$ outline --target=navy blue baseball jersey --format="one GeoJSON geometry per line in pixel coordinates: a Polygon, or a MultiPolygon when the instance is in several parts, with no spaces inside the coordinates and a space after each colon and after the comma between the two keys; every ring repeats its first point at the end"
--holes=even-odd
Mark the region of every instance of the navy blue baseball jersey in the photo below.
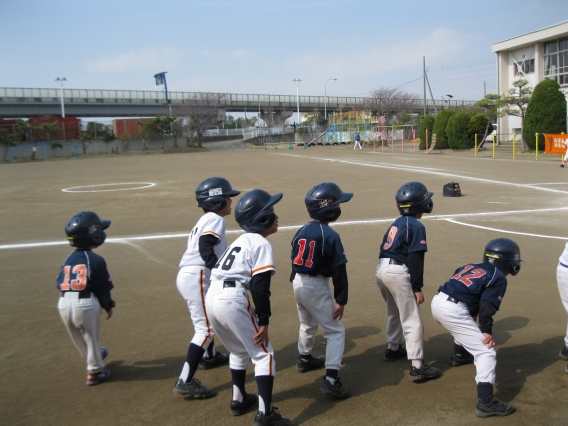
{"type": "Polygon", "coordinates": [[[347,263],[347,259],[345,255],[339,234],[326,224],[320,221],[314,220],[304,226],[297,232],[292,241],[292,251],[291,255],[293,272],[312,275],[322,275],[326,277],[331,277],[335,269],[341,265],[347,263]]]}
{"type": "Polygon", "coordinates": [[[70,254],[65,261],[57,278],[57,288],[63,292],[71,291],[75,292],[88,291],[93,292],[96,296],[108,294],[114,287],[105,262],[104,258],[87,249],[78,249],[70,254]]]}
{"type": "Polygon", "coordinates": [[[423,224],[417,219],[411,216],[401,216],[392,223],[384,235],[380,250],[379,258],[391,258],[408,265],[407,257],[409,253],[418,252],[427,252],[426,234],[426,230],[423,224]]]}
{"type": "Polygon", "coordinates": [[[466,304],[472,316],[476,316],[479,311],[479,305],[481,300],[485,300],[492,303],[498,311],[507,286],[507,280],[502,271],[493,265],[484,263],[478,264],[469,264],[457,269],[452,277],[442,286],[438,290],[466,304]]]}

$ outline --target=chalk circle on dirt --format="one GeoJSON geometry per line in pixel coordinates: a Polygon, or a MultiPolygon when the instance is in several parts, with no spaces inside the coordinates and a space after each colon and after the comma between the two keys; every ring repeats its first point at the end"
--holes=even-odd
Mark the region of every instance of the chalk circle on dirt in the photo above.
{"type": "Polygon", "coordinates": [[[115,183],[103,184],[80,186],[71,187],[62,189],[62,192],[75,192],[73,193],[82,192],[103,192],[124,191],[129,190],[144,189],[152,187],[156,185],[155,183],[141,182],[127,182],[123,183],[115,183]]]}

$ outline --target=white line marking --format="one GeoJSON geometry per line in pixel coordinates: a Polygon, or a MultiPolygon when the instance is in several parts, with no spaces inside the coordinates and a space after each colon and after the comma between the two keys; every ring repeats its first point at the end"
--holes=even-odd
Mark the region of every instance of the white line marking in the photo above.
{"type": "Polygon", "coordinates": [[[127,182],[123,183],[97,184],[93,185],[79,186],[67,188],[62,189],[62,192],[76,193],[93,192],[104,192],[123,191],[128,190],[143,189],[155,186],[155,183],[141,182],[127,182]],[[137,187],[124,188],[114,189],[86,190],[77,190],[83,188],[96,188],[106,186],[116,186],[119,185],[142,185],[137,187]]]}
{"type": "MultiPolygon", "coordinates": [[[[467,217],[490,216],[536,213],[541,212],[555,212],[568,210],[568,207],[560,207],[556,208],[551,208],[527,210],[516,210],[469,213],[438,215],[427,215],[423,216],[422,220],[453,220],[454,218],[467,217]]],[[[133,241],[178,238],[187,238],[190,233],[178,233],[174,234],[148,235],[117,238],[107,238],[105,243],[123,243],[133,241]]],[[[29,248],[66,245],[69,243],[65,241],[57,241],[55,242],[42,242],[15,244],[8,244],[0,245],[0,250],[7,249],[29,248]]],[[[384,218],[382,219],[362,220],[337,222],[330,224],[334,226],[369,225],[392,222],[397,218],[384,218]]],[[[279,231],[296,230],[305,224],[300,225],[279,226],[279,231]]],[[[245,231],[240,230],[227,230],[225,234],[240,234],[245,231]]],[[[527,236],[533,234],[523,234],[527,236]]]]}
{"type": "MultiPolygon", "coordinates": [[[[454,180],[461,179],[469,180],[488,183],[505,185],[524,188],[528,186],[528,187],[542,191],[548,192],[568,194],[568,191],[556,190],[548,188],[543,188],[536,186],[511,182],[498,181],[468,176],[459,175],[451,173],[434,171],[434,170],[421,167],[415,167],[399,164],[391,165],[379,164],[365,163],[357,161],[343,160],[333,160],[335,161],[347,164],[358,165],[377,168],[390,169],[401,171],[412,169],[413,171],[430,174],[450,177],[454,180]]],[[[318,160],[330,160],[326,158],[312,157],[307,157],[295,154],[278,154],[281,155],[285,155],[318,160]]]]}
{"type": "Polygon", "coordinates": [[[446,221],[460,225],[481,229],[492,231],[505,233],[510,234],[529,236],[543,238],[553,239],[568,240],[568,237],[549,236],[540,234],[526,233],[522,232],[510,231],[502,229],[492,228],[477,225],[469,224],[453,220],[454,219],[446,219],[446,221]]]}

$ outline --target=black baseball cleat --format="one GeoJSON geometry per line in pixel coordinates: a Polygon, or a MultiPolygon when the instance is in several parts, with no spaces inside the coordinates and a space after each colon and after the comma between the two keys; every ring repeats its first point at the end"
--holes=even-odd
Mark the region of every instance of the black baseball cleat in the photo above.
{"type": "Polygon", "coordinates": [[[387,348],[385,351],[384,357],[384,361],[388,362],[392,362],[405,357],[407,356],[407,352],[405,348],[401,346],[396,350],[392,350],[387,348]]]}
{"type": "Polygon", "coordinates": [[[213,358],[202,358],[198,367],[205,370],[219,366],[227,364],[229,361],[229,355],[225,355],[217,351],[213,358]]]}
{"type": "Polygon", "coordinates": [[[325,376],[323,382],[320,388],[321,393],[339,398],[347,398],[351,396],[351,392],[342,385],[338,377],[333,385],[325,376]]]}
{"type": "Polygon", "coordinates": [[[246,413],[252,406],[256,404],[258,400],[257,396],[253,393],[247,393],[244,397],[242,402],[237,401],[233,399],[230,404],[230,411],[233,416],[240,416],[246,413]]]}
{"type": "Polygon", "coordinates": [[[412,381],[421,381],[433,379],[440,375],[439,369],[432,367],[425,363],[423,363],[422,367],[418,369],[417,367],[412,366],[409,374],[412,381]]]}
{"type": "Polygon", "coordinates": [[[474,356],[470,354],[461,355],[457,354],[452,354],[450,360],[450,365],[453,367],[458,367],[464,365],[473,364],[474,362],[474,356]]]}
{"type": "Polygon", "coordinates": [[[504,402],[494,397],[493,397],[488,404],[483,404],[479,399],[475,411],[476,416],[484,418],[494,416],[506,416],[511,414],[515,412],[516,410],[510,403],[504,402]]]}
{"type": "Polygon", "coordinates": [[[184,396],[188,395],[192,395],[195,399],[203,399],[216,395],[214,390],[203,385],[199,380],[194,377],[190,382],[184,383],[182,379],[178,379],[174,387],[173,392],[184,396]]]}
{"type": "Polygon", "coordinates": [[[253,426],[291,426],[292,422],[288,419],[281,416],[276,407],[272,406],[272,412],[270,415],[266,416],[259,411],[257,413],[253,422],[253,426]]]}
{"type": "Polygon", "coordinates": [[[315,358],[310,355],[310,358],[303,358],[298,355],[297,362],[297,372],[304,373],[316,369],[323,367],[325,363],[325,360],[321,358],[315,358]]]}
{"type": "Polygon", "coordinates": [[[564,360],[568,360],[568,348],[566,344],[565,344],[559,354],[559,357],[563,359],[564,360]]]}

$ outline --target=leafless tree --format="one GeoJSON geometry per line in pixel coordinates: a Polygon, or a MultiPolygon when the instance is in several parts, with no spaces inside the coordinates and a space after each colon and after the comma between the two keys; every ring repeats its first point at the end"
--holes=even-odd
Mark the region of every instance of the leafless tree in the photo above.
{"type": "Polygon", "coordinates": [[[185,99],[181,105],[172,105],[172,111],[174,115],[185,119],[188,132],[188,142],[194,134],[197,138],[199,148],[202,146],[202,138],[208,126],[214,125],[224,118],[219,116],[220,108],[224,108],[226,94],[216,93],[200,92],[193,94],[189,97],[185,99]]]}
{"type": "Polygon", "coordinates": [[[414,105],[419,99],[419,95],[407,92],[398,88],[381,87],[370,92],[370,96],[365,103],[365,109],[375,112],[380,116],[384,116],[390,113],[395,113],[406,110],[412,110],[414,105]]]}

